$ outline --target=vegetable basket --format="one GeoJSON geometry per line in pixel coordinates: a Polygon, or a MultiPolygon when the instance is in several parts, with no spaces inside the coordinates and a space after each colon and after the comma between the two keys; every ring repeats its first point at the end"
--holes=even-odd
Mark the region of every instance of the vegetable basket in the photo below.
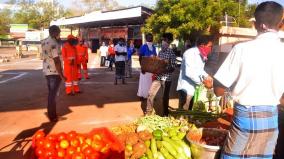
{"type": "Polygon", "coordinates": [[[141,62],[141,70],[147,72],[148,72],[156,74],[160,74],[166,72],[168,62],[165,60],[163,60],[157,57],[142,57],[141,62]]]}

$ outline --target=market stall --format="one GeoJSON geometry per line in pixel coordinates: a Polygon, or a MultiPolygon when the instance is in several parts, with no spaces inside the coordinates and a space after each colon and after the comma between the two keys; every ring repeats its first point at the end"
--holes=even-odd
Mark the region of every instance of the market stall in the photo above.
{"type": "Polygon", "coordinates": [[[224,114],[215,115],[209,116],[208,120],[201,120],[204,115],[211,115],[209,114],[201,114],[205,112],[191,111],[189,117],[191,118],[185,118],[184,115],[177,117],[162,117],[155,115],[141,117],[130,123],[129,123],[108,128],[94,128],[91,132],[85,133],[80,133],[75,131],[65,132],[60,132],[53,134],[45,134],[43,130],[38,131],[34,134],[32,144],[35,159],[106,159],[192,159],[190,158],[201,159],[205,156],[208,159],[217,157],[226,136],[226,131],[219,120],[226,120],[220,117],[228,117],[228,115],[224,114]]]}

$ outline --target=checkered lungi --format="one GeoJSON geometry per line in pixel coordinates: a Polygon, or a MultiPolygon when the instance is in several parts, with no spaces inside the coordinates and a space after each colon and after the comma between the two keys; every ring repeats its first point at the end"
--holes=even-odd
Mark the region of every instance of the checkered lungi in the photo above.
{"type": "Polygon", "coordinates": [[[253,106],[247,107],[239,104],[235,104],[234,109],[234,117],[231,128],[229,132],[221,154],[221,159],[272,159],[278,135],[278,111],[277,106],[253,106]]]}

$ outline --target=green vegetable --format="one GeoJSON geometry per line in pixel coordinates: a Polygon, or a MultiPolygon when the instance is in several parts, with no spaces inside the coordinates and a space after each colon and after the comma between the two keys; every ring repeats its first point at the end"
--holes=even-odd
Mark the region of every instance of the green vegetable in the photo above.
{"type": "Polygon", "coordinates": [[[156,140],[161,140],[162,139],[163,131],[159,129],[153,131],[153,135],[156,140]]]}
{"type": "Polygon", "coordinates": [[[153,154],[153,158],[156,159],[157,157],[157,150],[156,141],[153,137],[151,140],[151,150],[153,154]]]}
{"type": "Polygon", "coordinates": [[[177,136],[177,132],[176,129],[170,129],[168,132],[168,134],[170,137],[177,136]]]}
{"type": "Polygon", "coordinates": [[[175,142],[175,140],[172,140],[166,137],[164,137],[163,140],[169,143],[170,145],[171,143],[171,145],[177,152],[179,157],[181,158],[185,158],[186,156],[185,151],[184,153],[183,147],[175,142]]]}
{"type": "Polygon", "coordinates": [[[162,142],[160,141],[156,141],[157,149],[161,149],[162,145],[162,142]]]}
{"type": "Polygon", "coordinates": [[[146,140],[145,143],[146,147],[149,148],[151,144],[150,140],[146,140]]]}
{"type": "Polygon", "coordinates": [[[182,141],[176,141],[178,144],[182,146],[183,150],[187,157],[191,158],[191,152],[190,148],[187,144],[182,141]]]}
{"type": "Polygon", "coordinates": [[[165,158],[162,154],[161,152],[156,153],[158,154],[158,158],[156,159],[165,159],[165,158]]]}
{"type": "Polygon", "coordinates": [[[144,156],[143,156],[138,159],[148,159],[148,157],[144,156]]]}
{"type": "Polygon", "coordinates": [[[160,149],[160,151],[166,159],[176,159],[174,157],[170,155],[168,151],[163,147],[160,149]]]}
{"type": "Polygon", "coordinates": [[[172,121],[169,117],[161,117],[157,115],[150,115],[148,116],[142,117],[137,120],[136,123],[138,126],[138,127],[142,126],[146,128],[146,129],[148,128],[152,130],[153,131],[157,129],[164,130],[166,128],[171,127],[173,126],[172,121]]]}
{"type": "Polygon", "coordinates": [[[177,136],[181,141],[186,135],[186,132],[179,132],[177,136]]]}
{"type": "Polygon", "coordinates": [[[146,154],[148,158],[149,159],[154,159],[152,152],[150,149],[147,149],[146,154]]]}
{"type": "Polygon", "coordinates": [[[162,141],[162,144],[165,149],[173,156],[177,156],[177,152],[173,146],[169,143],[166,141],[162,141]]]}

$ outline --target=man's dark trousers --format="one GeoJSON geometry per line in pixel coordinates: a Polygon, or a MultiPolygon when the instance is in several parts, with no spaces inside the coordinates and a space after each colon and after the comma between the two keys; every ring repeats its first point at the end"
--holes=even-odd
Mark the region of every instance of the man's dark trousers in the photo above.
{"type": "Polygon", "coordinates": [[[46,77],[47,81],[48,91],[48,104],[47,108],[48,114],[48,118],[51,120],[57,118],[56,109],[56,97],[61,81],[61,77],[58,75],[47,75],[46,77]]]}

